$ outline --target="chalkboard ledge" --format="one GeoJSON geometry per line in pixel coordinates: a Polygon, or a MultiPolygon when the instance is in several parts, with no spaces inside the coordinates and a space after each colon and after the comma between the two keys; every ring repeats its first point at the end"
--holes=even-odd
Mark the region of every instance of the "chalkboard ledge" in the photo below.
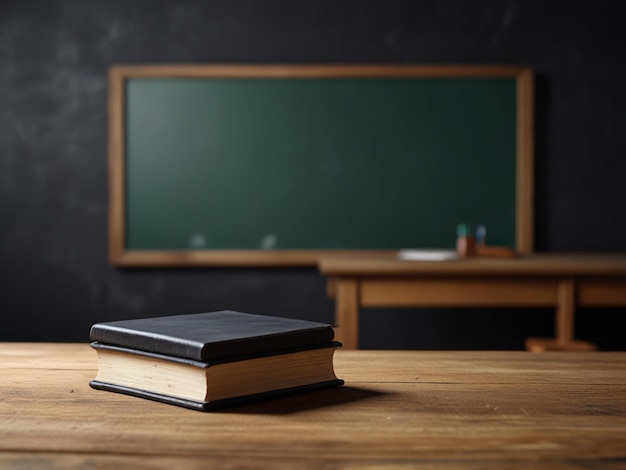
{"type": "Polygon", "coordinates": [[[130,250],[119,253],[111,252],[110,263],[119,267],[274,267],[278,266],[287,267],[308,267],[315,266],[320,258],[326,256],[353,256],[357,257],[370,256],[388,257],[395,254],[398,250],[346,250],[342,249],[328,250],[310,249],[312,250],[179,250],[130,250]]]}

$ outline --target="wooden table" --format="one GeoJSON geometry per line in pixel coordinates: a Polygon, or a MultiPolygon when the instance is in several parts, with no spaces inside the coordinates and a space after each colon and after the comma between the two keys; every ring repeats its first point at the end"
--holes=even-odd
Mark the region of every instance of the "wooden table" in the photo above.
{"type": "Polygon", "coordinates": [[[626,463],[626,353],[575,353],[372,351],[337,351],[335,362],[337,375],[347,381],[344,387],[303,394],[211,413],[204,413],[89,388],[88,383],[96,374],[96,354],[85,344],[22,344],[0,343],[0,468],[24,469],[43,468],[230,468],[406,468],[419,465],[441,468],[623,468],[626,463]]]}
{"type": "Polygon", "coordinates": [[[603,307],[626,306],[626,254],[591,255],[587,254],[537,254],[510,259],[476,258],[437,262],[400,260],[395,255],[349,256],[332,256],[320,258],[319,270],[329,277],[329,295],[336,298],[336,311],[337,339],[343,343],[345,349],[359,349],[359,309],[365,307],[556,307],[556,337],[552,339],[529,338],[526,343],[527,349],[534,351],[557,350],[595,350],[595,345],[574,339],[575,307],[603,307]]]}

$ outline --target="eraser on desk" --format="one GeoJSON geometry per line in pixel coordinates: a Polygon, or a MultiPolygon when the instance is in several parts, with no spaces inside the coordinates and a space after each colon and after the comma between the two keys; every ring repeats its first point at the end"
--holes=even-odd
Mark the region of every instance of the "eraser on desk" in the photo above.
{"type": "Polygon", "coordinates": [[[405,249],[398,252],[398,258],[403,260],[424,261],[442,261],[459,259],[456,250],[436,249],[405,249]]]}

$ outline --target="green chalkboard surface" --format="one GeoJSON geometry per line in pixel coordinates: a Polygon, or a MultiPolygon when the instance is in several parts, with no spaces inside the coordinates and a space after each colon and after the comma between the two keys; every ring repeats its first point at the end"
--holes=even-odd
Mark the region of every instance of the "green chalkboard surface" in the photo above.
{"type": "Polygon", "coordinates": [[[519,240],[527,215],[520,219],[520,173],[525,168],[520,156],[522,121],[519,79],[527,69],[515,68],[464,68],[384,67],[168,66],[117,67],[111,72],[112,160],[112,204],[120,206],[112,211],[112,261],[129,265],[171,264],[313,264],[319,254],[343,250],[393,250],[412,247],[453,247],[458,223],[486,224],[490,243],[524,249],[519,240]]]}

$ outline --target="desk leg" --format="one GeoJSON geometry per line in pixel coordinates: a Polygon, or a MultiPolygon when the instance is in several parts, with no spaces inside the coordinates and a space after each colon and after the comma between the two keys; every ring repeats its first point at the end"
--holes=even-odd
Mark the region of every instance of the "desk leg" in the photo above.
{"type": "Polygon", "coordinates": [[[337,326],[337,340],[343,343],[343,349],[358,349],[359,329],[359,307],[358,280],[355,278],[338,278],[335,285],[336,305],[336,315],[335,322],[337,326]]]}
{"type": "Polygon", "coordinates": [[[557,297],[557,307],[555,329],[557,342],[560,346],[564,346],[570,343],[574,340],[575,293],[575,281],[572,279],[564,279],[559,282],[557,297]]]}
{"type": "Polygon", "coordinates": [[[576,283],[574,279],[565,278],[561,280],[558,285],[555,324],[555,339],[549,339],[529,338],[526,342],[526,348],[530,351],[536,352],[553,351],[594,351],[598,348],[593,344],[585,341],[578,341],[574,339],[575,331],[576,287],[576,283]]]}

